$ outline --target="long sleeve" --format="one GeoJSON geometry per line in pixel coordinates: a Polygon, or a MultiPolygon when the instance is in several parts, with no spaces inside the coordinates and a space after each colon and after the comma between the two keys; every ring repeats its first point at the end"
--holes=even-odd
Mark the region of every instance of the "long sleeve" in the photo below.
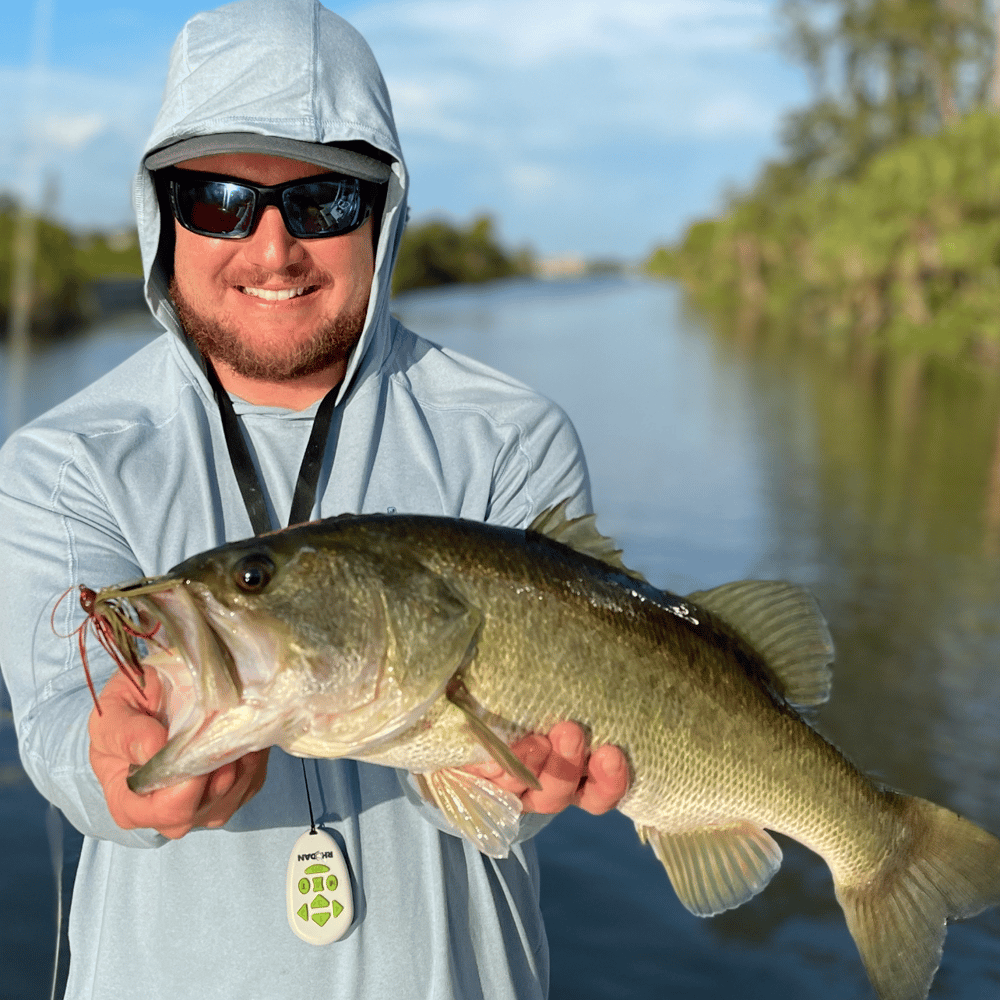
{"type": "MultiPolygon", "coordinates": [[[[136,577],[142,573],[83,465],[73,435],[27,429],[14,435],[0,452],[0,561],[7,578],[7,592],[0,606],[0,664],[9,689],[22,762],[39,793],[58,806],[80,832],[129,846],[153,846],[164,839],[151,831],[124,831],[110,818],[102,790],[90,766],[87,724],[93,705],[74,633],[84,619],[76,588],[80,583],[99,586],[136,577]]],[[[101,648],[91,641],[87,653],[95,686],[99,691],[115,667],[101,648]]]]}

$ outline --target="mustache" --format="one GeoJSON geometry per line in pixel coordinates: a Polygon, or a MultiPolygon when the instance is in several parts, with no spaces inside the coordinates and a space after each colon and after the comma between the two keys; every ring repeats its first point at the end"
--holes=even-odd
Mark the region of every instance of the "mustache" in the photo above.
{"type": "Polygon", "coordinates": [[[235,285],[243,287],[262,287],[275,280],[285,283],[292,282],[302,286],[321,286],[333,284],[333,277],[327,272],[307,264],[293,263],[279,269],[271,269],[256,267],[233,274],[230,280],[235,285]]]}

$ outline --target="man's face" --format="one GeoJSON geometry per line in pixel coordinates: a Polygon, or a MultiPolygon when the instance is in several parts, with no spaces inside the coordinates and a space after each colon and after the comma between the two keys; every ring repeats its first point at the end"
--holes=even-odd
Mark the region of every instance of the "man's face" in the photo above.
{"type": "MultiPolygon", "coordinates": [[[[202,352],[246,378],[285,383],[344,362],[359,337],[366,313],[374,269],[370,218],[361,228],[342,236],[299,241],[287,231],[276,206],[267,206],[250,236],[237,240],[214,239],[190,232],[175,221],[176,242],[171,293],[185,329],[202,352]]],[[[324,168],[294,160],[260,154],[219,154],[184,161],[177,166],[272,185],[327,172],[324,168]]]]}

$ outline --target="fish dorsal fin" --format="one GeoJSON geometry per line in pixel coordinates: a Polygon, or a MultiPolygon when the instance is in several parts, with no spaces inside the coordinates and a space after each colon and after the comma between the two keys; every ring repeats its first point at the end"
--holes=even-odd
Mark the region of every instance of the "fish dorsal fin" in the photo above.
{"type": "Polygon", "coordinates": [[[676,833],[662,832],[654,828],[635,824],[641,840],[650,843],[657,857],[663,865],[681,902],[695,915],[707,917],[741,905],[763,889],[781,866],[782,850],[764,829],[745,821],[676,833]]]}
{"type": "Polygon", "coordinates": [[[570,519],[566,518],[566,509],[570,501],[568,498],[542,511],[531,523],[527,529],[567,546],[580,553],[597,559],[641,582],[647,582],[642,574],[625,566],[621,559],[622,550],[617,548],[613,540],[599,533],[596,527],[596,515],[592,514],[570,519]]]}
{"type": "Polygon", "coordinates": [[[780,686],[781,693],[790,704],[803,707],[819,705],[829,699],[834,646],[827,625],[814,598],[804,589],[782,581],[750,581],[728,583],[711,590],[692,593],[687,598],[724,620],[760,653],[780,686]]]}

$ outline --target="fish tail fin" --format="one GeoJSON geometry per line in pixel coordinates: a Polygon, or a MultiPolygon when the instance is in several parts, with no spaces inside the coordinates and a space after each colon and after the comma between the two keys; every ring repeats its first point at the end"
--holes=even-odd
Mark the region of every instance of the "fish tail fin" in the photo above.
{"type": "Polygon", "coordinates": [[[1000,840],[955,813],[924,800],[890,793],[901,816],[900,834],[904,844],[883,863],[877,874],[861,883],[846,885],[837,882],[837,895],[872,984],[881,1000],[924,1000],[940,963],[947,920],[971,916],[1000,901],[1000,840]]]}

